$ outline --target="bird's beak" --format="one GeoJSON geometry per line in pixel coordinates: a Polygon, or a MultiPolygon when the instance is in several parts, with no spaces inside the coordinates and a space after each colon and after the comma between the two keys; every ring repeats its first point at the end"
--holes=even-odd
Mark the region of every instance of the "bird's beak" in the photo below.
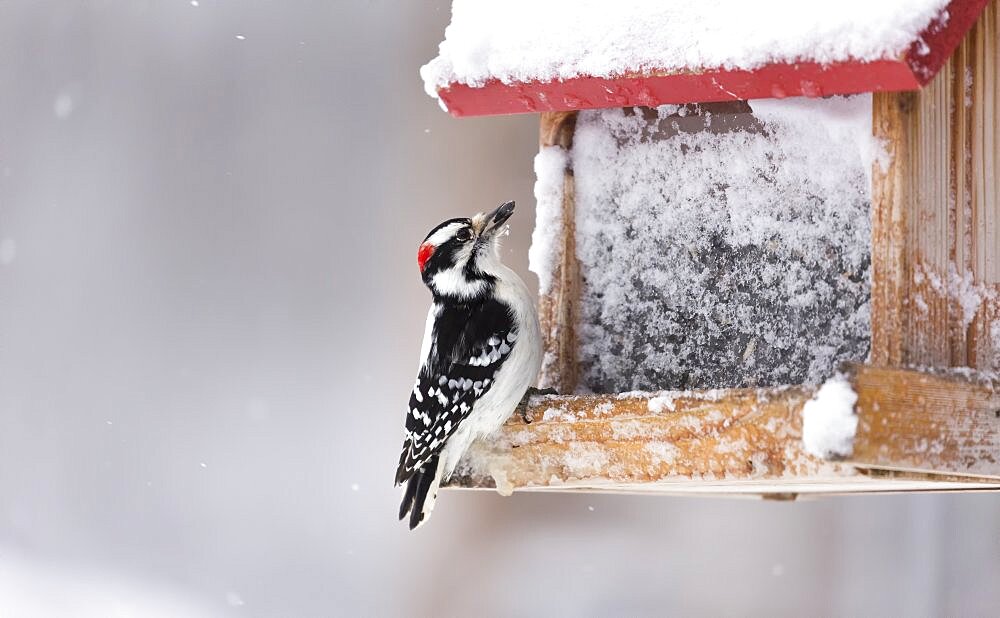
{"type": "Polygon", "coordinates": [[[504,224],[513,214],[515,207],[515,201],[508,201],[499,206],[497,209],[483,216],[483,224],[484,228],[481,234],[484,237],[493,235],[502,228],[504,224]]]}

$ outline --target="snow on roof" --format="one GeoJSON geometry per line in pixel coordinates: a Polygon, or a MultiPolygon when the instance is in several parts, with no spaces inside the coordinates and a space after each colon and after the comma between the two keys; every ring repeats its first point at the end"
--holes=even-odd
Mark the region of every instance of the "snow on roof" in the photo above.
{"type": "Polygon", "coordinates": [[[948,0],[845,0],[819,3],[788,0],[749,2],[742,0],[714,0],[690,1],[636,0],[624,4],[605,0],[507,0],[503,1],[457,0],[438,56],[421,70],[429,93],[455,82],[477,86],[494,77],[506,83],[570,78],[583,75],[608,76],[643,70],[670,70],[715,67],[752,69],[768,63],[807,60],[828,63],[851,59],[872,60],[894,57],[905,51],[924,27],[943,10],[948,0]]]}
{"type": "MultiPolygon", "coordinates": [[[[939,56],[937,41],[932,40],[941,30],[948,30],[945,58],[981,11],[984,0],[929,0],[844,0],[820,3],[797,0],[703,0],[696,2],[673,0],[638,0],[622,3],[605,0],[453,0],[451,24],[447,28],[437,56],[421,69],[426,91],[432,96],[457,85],[479,88],[491,82],[506,84],[563,81],[584,77],[611,78],[645,74],[718,71],[749,71],[776,64],[813,63],[821,67],[847,62],[901,61],[908,53],[939,56]]],[[[896,74],[889,88],[903,83],[896,74]]],[[[584,104],[580,108],[609,106],[584,104]]]]}

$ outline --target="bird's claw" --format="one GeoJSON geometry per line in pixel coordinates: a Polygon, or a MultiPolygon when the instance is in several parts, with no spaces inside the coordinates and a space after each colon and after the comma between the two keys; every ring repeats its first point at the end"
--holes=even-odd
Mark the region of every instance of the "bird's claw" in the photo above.
{"type": "Polygon", "coordinates": [[[537,389],[539,388],[529,387],[516,408],[517,412],[525,424],[530,424],[534,421],[529,409],[529,402],[531,397],[538,395],[554,395],[558,394],[555,389],[551,388],[537,389]]]}

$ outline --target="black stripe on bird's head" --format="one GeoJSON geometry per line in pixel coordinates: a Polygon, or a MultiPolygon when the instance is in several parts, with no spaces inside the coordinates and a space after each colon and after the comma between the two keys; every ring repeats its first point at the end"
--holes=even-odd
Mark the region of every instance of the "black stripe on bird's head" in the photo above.
{"type": "Polygon", "coordinates": [[[466,301],[482,295],[495,282],[495,273],[499,265],[499,239],[507,229],[506,222],[514,212],[514,201],[506,202],[490,213],[480,213],[470,218],[455,218],[444,221],[432,229],[418,248],[417,260],[422,279],[436,297],[466,301]]]}

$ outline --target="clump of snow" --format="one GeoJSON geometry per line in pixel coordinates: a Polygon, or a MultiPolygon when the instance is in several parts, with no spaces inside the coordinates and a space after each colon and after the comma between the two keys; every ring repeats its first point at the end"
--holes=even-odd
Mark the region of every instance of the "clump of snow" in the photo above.
{"type": "Polygon", "coordinates": [[[667,442],[659,441],[650,441],[645,444],[644,448],[651,456],[654,463],[663,464],[672,464],[676,459],[679,453],[678,448],[674,445],[667,442]]]}
{"type": "Polygon", "coordinates": [[[823,3],[780,0],[749,2],[738,0],[703,0],[699,2],[665,2],[661,0],[633,0],[625,4],[598,0],[504,0],[453,0],[451,20],[437,56],[420,70],[427,92],[434,97],[438,89],[454,82],[477,86],[492,78],[505,83],[567,79],[584,75],[610,77],[637,71],[726,68],[752,69],[768,63],[806,61],[829,63],[854,59],[869,61],[897,57],[919,39],[920,32],[941,16],[949,0],[895,0],[888,2],[857,0],[823,3]]]}
{"type": "Polygon", "coordinates": [[[539,419],[543,422],[554,422],[571,423],[588,418],[597,418],[614,413],[615,405],[609,401],[600,402],[587,410],[581,410],[578,415],[572,408],[564,405],[568,398],[561,396],[546,396],[531,399],[531,405],[536,406],[546,405],[539,419]]]}
{"type": "Polygon", "coordinates": [[[578,478],[590,478],[599,477],[607,472],[609,461],[609,454],[597,444],[581,442],[572,442],[563,455],[562,461],[569,475],[578,478]]]}
{"type": "MultiPolygon", "coordinates": [[[[863,164],[867,186],[871,185],[872,162],[876,161],[885,166],[890,161],[884,145],[872,135],[870,94],[860,96],[831,98],[820,101],[808,98],[791,98],[783,100],[767,99],[754,100],[750,102],[754,115],[768,125],[780,125],[793,132],[800,138],[813,139],[818,144],[829,141],[857,152],[848,152],[847,157],[856,154],[863,164]],[[817,122],[823,126],[817,128],[817,122]]],[[[816,173],[828,173],[820,168],[816,173]]]]}
{"type": "Polygon", "coordinates": [[[652,397],[648,400],[647,407],[650,412],[655,414],[659,414],[665,411],[674,411],[675,407],[674,402],[675,397],[671,395],[668,394],[664,395],[659,395],[652,397]]]}
{"type": "Polygon", "coordinates": [[[960,274],[955,264],[951,261],[948,272],[948,294],[956,300],[962,309],[962,319],[963,329],[968,328],[983,301],[986,290],[984,286],[978,285],[974,282],[972,273],[968,271],[960,274]]]}
{"type": "Polygon", "coordinates": [[[970,325],[983,303],[995,300],[997,296],[996,292],[989,286],[976,282],[972,272],[968,271],[959,273],[955,262],[950,262],[948,266],[947,287],[947,295],[956,301],[962,309],[962,325],[964,330],[970,325]]]}
{"type": "MultiPolygon", "coordinates": [[[[913,270],[913,281],[916,286],[921,286],[926,282],[928,288],[936,294],[956,302],[961,309],[962,328],[967,329],[983,304],[997,299],[997,294],[991,287],[976,281],[973,273],[967,270],[960,273],[955,262],[949,262],[946,275],[940,275],[932,266],[921,263],[915,264],[913,270]]],[[[929,308],[922,295],[917,293],[915,301],[919,312],[926,314],[929,308]]]]}
{"type": "Polygon", "coordinates": [[[557,421],[568,422],[572,422],[576,420],[575,414],[563,408],[555,407],[549,407],[544,410],[542,417],[542,422],[553,422],[557,421]]]}
{"type": "Polygon", "coordinates": [[[592,410],[592,414],[595,416],[600,416],[609,414],[613,412],[615,407],[613,403],[609,402],[603,402],[603,403],[596,404],[592,410]]]}
{"type": "Polygon", "coordinates": [[[871,137],[871,101],[865,96],[819,100],[750,101],[750,108],[721,104],[653,110],[598,110],[579,113],[571,156],[575,182],[576,248],[582,276],[579,335],[582,388],[595,392],[818,383],[843,360],[864,360],[869,346],[870,197],[868,176],[876,148],[871,137]]]}
{"type": "Polygon", "coordinates": [[[560,240],[563,231],[562,208],[564,177],[568,159],[567,151],[559,146],[543,147],[535,157],[534,166],[536,177],[534,192],[536,200],[536,223],[532,236],[532,241],[528,256],[529,262],[529,269],[537,275],[539,282],[539,293],[544,294],[551,290],[552,275],[560,258],[560,240]]]}
{"type": "Polygon", "coordinates": [[[826,459],[842,458],[851,455],[858,421],[854,406],[857,401],[857,396],[845,375],[839,374],[825,382],[816,394],[803,408],[803,424],[802,439],[805,450],[812,455],[826,459]]]}
{"type": "Polygon", "coordinates": [[[748,450],[750,446],[745,438],[739,438],[737,439],[725,439],[719,441],[714,452],[721,454],[732,453],[740,453],[748,450]]]}
{"type": "Polygon", "coordinates": [[[641,391],[635,390],[637,391],[627,391],[615,393],[614,396],[616,400],[621,400],[643,398],[648,397],[648,393],[641,391]]]}
{"type": "Polygon", "coordinates": [[[631,418],[633,419],[617,420],[611,423],[611,435],[614,440],[632,440],[643,437],[648,436],[650,430],[648,424],[639,419],[631,418]]]}
{"type": "Polygon", "coordinates": [[[565,422],[549,427],[546,433],[549,439],[557,443],[562,443],[571,442],[577,440],[577,434],[573,426],[565,422]]]}

